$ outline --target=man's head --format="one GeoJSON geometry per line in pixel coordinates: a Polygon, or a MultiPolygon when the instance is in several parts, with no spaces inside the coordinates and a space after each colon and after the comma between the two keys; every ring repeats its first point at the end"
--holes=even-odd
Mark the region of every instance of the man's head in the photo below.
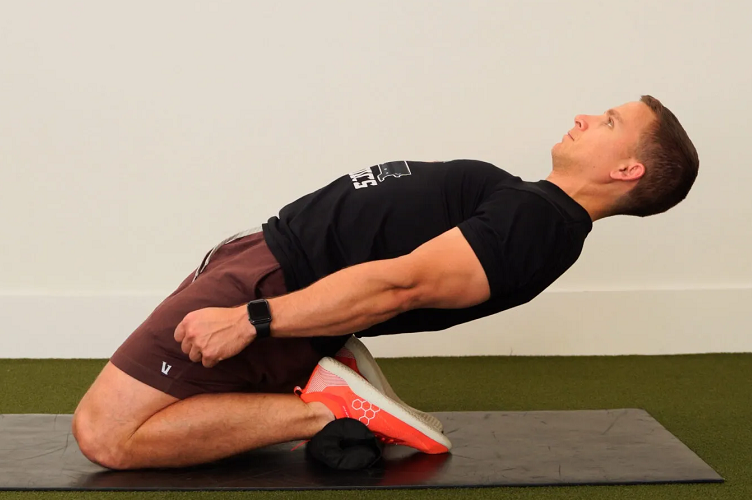
{"type": "Polygon", "coordinates": [[[664,212],[677,204],[686,197],[697,176],[699,165],[697,152],[682,126],[672,112],[651,96],[643,96],[639,102],[631,102],[609,110],[601,115],[579,115],[575,117],[575,126],[552,150],[553,167],[554,173],[573,177],[592,186],[597,186],[609,199],[606,215],[631,215],[643,217],[664,212]]]}

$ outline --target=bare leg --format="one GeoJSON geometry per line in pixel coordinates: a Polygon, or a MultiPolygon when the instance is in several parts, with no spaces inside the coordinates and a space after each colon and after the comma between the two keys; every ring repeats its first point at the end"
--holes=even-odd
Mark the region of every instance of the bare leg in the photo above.
{"type": "Polygon", "coordinates": [[[335,417],[323,404],[307,405],[297,395],[267,394],[204,394],[180,401],[160,411],[144,423],[124,444],[124,454],[129,468],[176,467],[193,465],[208,462],[267,445],[302,439],[310,439],[335,417]]]}
{"type": "Polygon", "coordinates": [[[94,462],[111,469],[123,469],[188,466],[212,461],[266,445],[300,439],[309,439],[335,417],[322,403],[305,404],[294,394],[205,394],[179,400],[142,383],[108,363],[80,403],[73,420],[73,432],[84,455],[94,462]]]}

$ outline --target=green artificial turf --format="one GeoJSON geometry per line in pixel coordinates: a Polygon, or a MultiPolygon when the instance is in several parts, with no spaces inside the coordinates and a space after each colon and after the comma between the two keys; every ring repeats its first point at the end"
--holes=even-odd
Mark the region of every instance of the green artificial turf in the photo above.
{"type": "MultiPolygon", "coordinates": [[[[244,499],[248,498],[387,499],[394,500],[410,498],[437,500],[453,498],[548,499],[632,499],[659,500],[704,499],[752,499],[752,354],[721,354],[717,355],[593,357],[483,357],[384,359],[379,362],[396,391],[407,402],[426,411],[491,411],[641,408],[646,410],[726,479],[726,484],[502,488],[463,489],[270,492],[235,491],[229,492],[0,492],[0,500],[19,499],[244,499]]],[[[104,360],[0,360],[0,413],[72,413],[77,403],[104,364],[104,360]]]]}

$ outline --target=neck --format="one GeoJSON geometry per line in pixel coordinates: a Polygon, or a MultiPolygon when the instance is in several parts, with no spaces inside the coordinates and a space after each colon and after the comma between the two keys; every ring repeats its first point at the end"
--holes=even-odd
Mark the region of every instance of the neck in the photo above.
{"type": "Polygon", "coordinates": [[[594,189],[592,184],[581,178],[570,176],[553,170],[546,179],[548,181],[556,185],[585,209],[594,223],[597,220],[608,216],[608,209],[607,205],[604,201],[603,196],[594,189]]]}

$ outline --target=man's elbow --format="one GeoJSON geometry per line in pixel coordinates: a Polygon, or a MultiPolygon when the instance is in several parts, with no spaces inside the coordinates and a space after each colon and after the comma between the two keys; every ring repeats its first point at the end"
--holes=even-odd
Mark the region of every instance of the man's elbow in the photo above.
{"type": "Polygon", "coordinates": [[[389,267],[382,270],[386,272],[381,277],[389,276],[388,281],[390,285],[389,294],[390,294],[389,309],[396,314],[400,314],[415,309],[424,307],[423,304],[426,299],[426,294],[423,286],[424,282],[419,275],[418,271],[409,259],[401,258],[397,258],[389,261],[389,267]]]}
{"type": "Polygon", "coordinates": [[[405,312],[416,309],[435,308],[440,300],[441,291],[437,289],[438,284],[434,281],[427,279],[428,277],[424,274],[417,273],[414,269],[405,269],[399,287],[394,291],[397,297],[396,302],[399,313],[405,312]]]}
{"type": "Polygon", "coordinates": [[[399,288],[394,291],[395,294],[393,303],[394,305],[394,311],[398,314],[404,313],[411,310],[424,308],[424,299],[420,294],[420,290],[416,287],[409,287],[407,288],[399,288]]]}

